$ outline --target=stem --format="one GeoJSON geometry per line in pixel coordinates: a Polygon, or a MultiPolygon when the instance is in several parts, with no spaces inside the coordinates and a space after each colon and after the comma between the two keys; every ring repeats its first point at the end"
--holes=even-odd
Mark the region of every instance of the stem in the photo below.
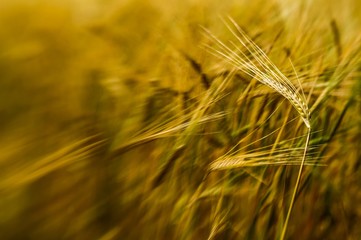
{"type": "Polygon", "coordinates": [[[308,146],[310,138],[311,128],[308,128],[308,132],[306,141],[305,148],[303,155],[302,161],[300,166],[296,183],[292,197],[288,211],[287,216],[285,221],[280,239],[280,240],[284,240],[286,233],[288,225],[288,224],[293,207],[295,200],[296,195],[298,190],[301,179],[301,176],[305,161],[308,148],[308,146]]]}

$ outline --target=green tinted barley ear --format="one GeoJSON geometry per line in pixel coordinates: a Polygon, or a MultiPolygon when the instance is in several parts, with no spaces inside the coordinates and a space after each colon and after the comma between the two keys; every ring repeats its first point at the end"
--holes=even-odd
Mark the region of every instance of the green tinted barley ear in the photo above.
{"type": "Polygon", "coordinates": [[[235,38],[236,42],[232,41],[228,41],[227,44],[223,42],[209,31],[205,29],[207,35],[216,46],[205,46],[209,51],[210,53],[224,60],[229,63],[234,67],[281,94],[295,108],[308,130],[304,151],[292,197],[285,222],[282,231],[280,239],[284,239],[286,233],[289,220],[297,193],[306,156],[309,142],[311,129],[310,120],[310,112],[304,95],[301,95],[293,84],[271,61],[262,49],[253,42],[233,19],[229,18],[230,24],[224,21],[226,26],[235,38]]]}

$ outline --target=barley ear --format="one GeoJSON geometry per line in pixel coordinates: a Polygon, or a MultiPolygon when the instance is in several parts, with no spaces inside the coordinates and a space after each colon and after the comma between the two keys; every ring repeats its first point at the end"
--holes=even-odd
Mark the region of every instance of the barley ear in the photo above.
{"type": "Polygon", "coordinates": [[[304,151],[292,197],[280,238],[282,240],[284,240],[295,199],[298,190],[307,153],[311,130],[310,115],[309,109],[305,98],[298,92],[296,88],[290,80],[273,64],[264,51],[253,42],[233,19],[229,18],[230,24],[223,20],[226,26],[233,35],[239,44],[229,41],[228,45],[224,43],[210,32],[211,31],[206,30],[208,35],[215,45],[216,47],[206,46],[211,54],[225,60],[234,67],[257,80],[261,83],[276,91],[289,101],[296,110],[306,126],[308,130],[304,151]],[[251,54],[249,56],[241,49],[244,49],[251,54]]]}

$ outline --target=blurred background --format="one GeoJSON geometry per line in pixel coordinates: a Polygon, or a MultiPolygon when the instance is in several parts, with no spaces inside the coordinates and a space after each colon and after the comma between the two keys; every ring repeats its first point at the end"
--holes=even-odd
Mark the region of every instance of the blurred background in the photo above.
{"type": "Polygon", "coordinates": [[[290,149],[303,146],[306,132],[300,121],[288,122],[298,114],[274,92],[237,73],[230,75],[232,68],[207,52],[203,45],[211,44],[202,26],[226,41],[232,36],[220,17],[231,16],[270,57],[282,71],[296,83],[295,69],[307,96],[312,113],[313,132],[311,142],[314,158],[324,165],[305,168],[300,194],[297,198],[286,239],[360,239],[361,235],[361,149],[361,54],[361,5],[359,0],[333,1],[302,1],[280,0],[267,1],[145,0],[15,0],[0,2],[0,239],[276,239],[280,235],[298,170],[295,166],[262,166],[209,173],[208,166],[219,157],[227,153],[242,140],[249,150],[268,146],[269,155],[278,147],[290,149]],[[269,121],[264,123],[277,106],[278,110],[269,121]],[[254,143],[264,136],[268,136],[264,141],[254,143]],[[268,135],[277,129],[276,135],[268,135]]]}

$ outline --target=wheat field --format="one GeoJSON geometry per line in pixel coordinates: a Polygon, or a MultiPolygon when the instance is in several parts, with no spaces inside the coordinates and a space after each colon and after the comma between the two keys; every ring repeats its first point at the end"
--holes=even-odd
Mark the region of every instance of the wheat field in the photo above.
{"type": "Polygon", "coordinates": [[[16,0],[0,2],[0,239],[98,239],[102,240],[131,239],[215,239],[361,239],[361,33],[361,2],[357,0],[336,1],[316,0],[295,1],[289,0],[256,1],[158,0],[16,0]]]}

